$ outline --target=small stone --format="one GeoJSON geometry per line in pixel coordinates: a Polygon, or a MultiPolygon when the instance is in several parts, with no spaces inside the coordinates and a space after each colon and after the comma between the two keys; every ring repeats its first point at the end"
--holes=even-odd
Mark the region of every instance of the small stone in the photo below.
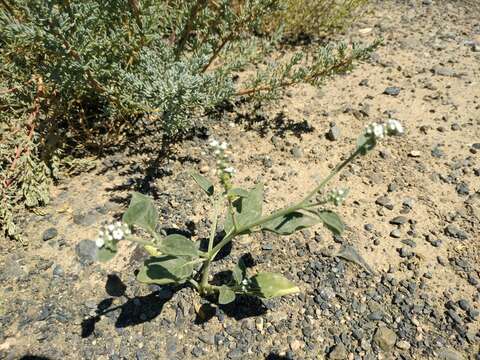
{"type": "Polygon", "coordinates": [[[291,151],[292,154],[294,158],[298,158],[297,159],[302,157],[303,156],[303,152],[301,148],[297,146],[294,146],[291,151]]]}
{"type": "Polygon", "coordinates": [[[390,236],[393,238],[399,238],[401,237],[401,233],[399,229],[395,229],[390,232],[390,236]]]}
{"type": "Polygon", "coordinates": [[[384,207],[390,210],[392,210],[394,206],[389,198],[385,196],[380,196],[382,197],[377,198],[375,202],[376,204],[384,207]]]}
{"type": "Polygon", "coordinates": [[[96,260],[97,256],[97,253],[98,249],[94,241],[85,239],[85,240],[80,241],[75,248],[75,249],[79,262],[85,265],[90,263],[96,260]]]}
{"type": "Polygon", "coordinates": [[[42,237],[43,241],[47,241],[51,239],[52,239],[58,235],[58,232],[56,228],[52,227],[44,231],[42,237]]]}
{"type": "Polygon", "coordinates": [[[390,220],[390,224],[397,225],[401,225],[405,224],[408,220],[405,216],[398,216],[390,220]]]}
{"type": "Polygon", "coordinates": [[[384,94],[392,96],[398,96],[400,93],[400,88],[395,86],[389,86],[391,87],[387,87],[384,91],[384,94]]]}
{"type": "Polygon", "coordinates": [[[453,225],[448,225],[445,229],[445,234],[448,236],[462,240],[466,240],[468,237],[466,233],[462,230],[453,225]]]}
{"type": "Polygon", "coordinates": [[[341,343],[336,344],[332,351],[329,354],[329,359],[336,360],[343,360],[347,358],[347,352],[345,347],[343,343],[339,342],[341,343]]]}
{"type": "Polygon", "coordinates": [[[458,302],[459,307],[463,310],[466,311],[468,311],[470,309],[470,305],[468,301],[469,300],[464,299],[460,299],[458,302]]]}
{"type": "Polygon", "coordinates": [[[326,138],[331,141],[336,141],[340,138],[341,132],[339,127],[335,124],[331,124],[331,126],[329,130],[326,135],[326,138]]]}
{"type": "Polygon", "coordinates": [[[453,123],[451,126],[451,130],[454,131],[459,131],[461,130],[461,126],[457,123],[453,123]]]}
{"type": "Polygon", "coordinates": [[[465,358],[460,353],[455,350],[451,349],[447,349],[443,348],[438,351],[438,355],[437,359],[440,360],[464,360],[465,358]]]}
{"type": "Polygon", "coordinates": [[[411,346],[409,342],[403,340],[396,342],[396,347],[402,350],[409,350],[411,346]]]}
{"type": "Polygon", "coordinates": [[[456,186],[456,190],[459,195],[469,195],[470,191],[468,185],[466,183],[462,182],[456,186]]]}
{"type": "Polygon", "coordinates": [[[454,70],[439,65],[435,65],[431,70],[435,75],[444,76],[448,77],[455,76],[455,74],[454,70]]]}
{"type": "Polygon", "coordinates": [[[410,152],[409,155],[411,157],[417,158],[421,156],[421,152],[416,150],[414,150],[410,152]]]}
{"type": "Polygon", "coordinates": [[[205,165],[206,166],[203,166],[199,169],[200,173],[204,174],[208,173],[210,169],[209,166],[205,165]]]}
{"type": "Polygon", "coordinates": [[[394,346],[396,342],[397,337],[394,331],[386,327],[379,327],[376,331],[373,340],[382,350],[386,352],[391,351],[391,350],[394,346]]]}
{"type": "Polygon", "coordinates": [[[424,5],[428,5],[427,6],[432,4],[432,0],[422,0],[422,4],[424,5]]]}
{"type": "Polygon", "coordinates": [[[437,146],[433,148],[431,152],[432,157],[438,158],[442,158],[444,155],[443,151],[438,147],[437,146]]]}
{"type": "Polygon", "coordinates": [[[73,221],[76,225],[89,226],[93,225],[96,221],[97,218],[95,214],[90,212],[86,213],[79,212],[73,215],[73,221]]]}

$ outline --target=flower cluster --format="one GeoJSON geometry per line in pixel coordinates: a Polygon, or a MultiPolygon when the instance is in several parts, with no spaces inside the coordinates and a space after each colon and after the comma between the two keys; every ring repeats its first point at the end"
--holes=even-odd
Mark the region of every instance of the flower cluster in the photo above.
{"type": "Polygon", "coordinates": [[[394,119],[389,119],[386,123],[380,124],[376,123],[372,123],[366,127],[365,134],[371,136],[376,140],[382,139],[386,136],[400,135],[404,133],[403,127],[399,121],[394,119]]]}
{"type": "Polygon", "coordinates": [[[337,206],[341,204],[344,201],[348,194],[349,190],[347,189],[337,189],[339,190],[335,190],[329,193],[328,197],[328,201],[332,202],[335,206],[337,206]]]}
{"type": "Polygon", "coordinates": [[[124,223],[118,222],[114,222],[116,223],[109,224],[103,227],[99,232],[98,237],[95,242],[98,248],[102,248],[106,244],[119,241],[124,239],[126,235],[130,235],[131,231],[128,225],[124,223]]]}
{"type": "Polygon", "coordinates": [[[235,169],[229,164],[229,161],[227,149],[229,147],[228,143],[224,142],[220,142],[216,139],[212,139],[209,144],[214,150],[214,153],[217,159],[218,172],[221,177],[225,174],[232,175],[235,173],[235,169]]]}

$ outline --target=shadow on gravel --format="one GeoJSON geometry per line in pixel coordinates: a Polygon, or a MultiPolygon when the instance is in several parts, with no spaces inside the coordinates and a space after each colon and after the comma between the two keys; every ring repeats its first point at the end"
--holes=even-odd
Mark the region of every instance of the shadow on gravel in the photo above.
{"type": "Polygon", "coordinates": [[[269,360],[293,360],[289,357],[285,356],[283,356],[273,353],[271,353],[264,359],[269,360]]]}
{"type": "Polygon", "coordinates": [[[101,301],[97,306],[96,315],[84,320],[81,325],[81,334],[82,338],[86,338],[93,334],[96,323],[100,321],[102,315],[109,316],[112,312],[121,311],[115,323],[116,328],[122,328],[139,324],[150,321],[157,317],[161,312],[165,303],[173,297],[174,291],[169,288],[163,288],[148,295],[144,296],[137,296],[129,299],[125,294],[126,287],[118,276],[114,275],[108,275],[108,279],[105,287],[108,294],[113,297],[107,298],[101,301]],[[124,304],[112,307],[114,297],[120,297],[120,295],[128,299],[124,304]]]}
{"type": "Polygon", "coordinates": [[[284,137],[286,133],[290,133],[299,138],[304,134],[312,132],[315,129],[305,120],[298,122],[295,121],[286,117],[285,113],[281,112],[277,113],[273,119],[265,116],[264,114],[260,114],[253,112],[255,113],[239,114],[235,120],[235,122],[245,124],[247,130],[252,130],[257,132],[264,137],[272,131],[277,136],[284,137]]]}

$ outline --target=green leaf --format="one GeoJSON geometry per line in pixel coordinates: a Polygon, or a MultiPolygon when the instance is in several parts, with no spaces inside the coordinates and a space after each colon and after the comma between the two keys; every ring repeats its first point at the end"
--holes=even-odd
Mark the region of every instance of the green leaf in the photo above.
{"type": "Polygon", "coordinates": [[[207,195],[212,196],[214,193],[214,187],[211,181],[201,175],[197,173],[191,173],[191,175],[194,180],[207,194],[207,195]]]}
{"type": "Polygon", "coordinates": [[[230,190],[229,189],[227,196],[244,197],[242,198],[248,197],[249,193],[249,192],[243,189],[239,188],[234,188],[230,190]]]}
{"type": "Polygon", "coordinates": [[[135,192],[133,192],[129,207],[123,215],[122,221],[130,225],[136,225],[153,234],[155,231],[157,224],[158,214],[156,209],[151,198],[145,195],[135,192]]]}
{"type": "Polygon", "coordinates": [[[249,284],[248,292],[260,297],[267,299],[297,293],[301,290],[292,282],[280,274],[274,273],[263,272],[256,275],[250,279],[250,286],[249,284]]]}
{"type": "Polygon", "coordinates": [[[116,255],[117,251],[112,250],[106,247],[102,247],[104,248],[98,249],[97,254],[97,260],[101,262],[106,262],[110,260],[116,255]]]}
{"type": "Polygon", "coordinates": [[[160,257],[153,257],[145,261],[143,266],[141,267],[137,276],[137,280],[142,283],[163,285],[173,283],[179,283],[184,282],[186,278],[190,277],[193,272],[193,264],[191,260],[187,258],[168,256],[162,256],[160,257]]]}
{"type": "Polygon", "coordinates": [[[331,211],[327,210],[324,210],[319,212],[319,216],[322,221],[327,228],[334,233],[338,235],[341,235],[345,228],[345,227],[339,216],[335,213],[331,211]]]}
{"type": "MultiPolygon", "coordinates": [[[[248,196],[239,198],[233,202],[233,208],[236,218],[238,226],[242,226],[247,225],[251,223],[260,218],[262,213],[263,197],[263,184],[257,184],[253,189],[248,192],[248,196]]],[[[233,227],[233,220],[230,211],[227,214],[224,227],[226,232],[229,232],[233,227]]]]}
{"type": "Polygon", "coordinates": [[[158,248],[162,253],[166,255],[181,256],[185,256],[198,257],[199,253],[197,248],[194,242],[182,235],[178,234],[171,234],[162,240],[158,246],[158,248]]]}
{"type": "Polygon", "coordinates": [[[360,149],[362,155],[365,155],[366,153],[374,148],[376,144],[376,140],[373,136],[369,136],[365,134],[363,134],[358,138],[357,143],[357,149],[360,149]]]}
{"type": "Polygon", "coordinates": [[[246,273],[246,267],[243,260],[240,258],[238,263],[234,268],[232,272],[232,276],[235,283],[239,285],[245,277],[246,273]]]}
{"type": "Polygon", "coordinates": [[[291,213],[278,217],[267,222],[262,225],[262,230],[270,231],[280,235],[288,235],[294,233],[294,232],[317,224],[322,221],[320,218],[312,214],[312,215],[305,214],[301,212],[296,211],[291,213]]]}
{"type": "Polygon", "coordinates": [[[224,305],[233,302],[235,299],[235,292],[232,290],[227,286],[224,285],[219,288],[219,293],[218,300],[219,304],[224,305]]]}

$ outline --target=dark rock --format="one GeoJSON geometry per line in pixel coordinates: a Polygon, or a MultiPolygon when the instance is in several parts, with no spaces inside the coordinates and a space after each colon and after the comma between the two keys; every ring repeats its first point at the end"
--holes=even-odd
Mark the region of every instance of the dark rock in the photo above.
{"type": "Polygon", "coordinates": [[[468,185],[466,183],[462,182],[456,186],[456,190],[459,195],[469,195],[470,191],[468,185]]]}
{"type": "Polygon", "coordinates": [[[402,225],[406,223],[409,220],[404,216],[398,216],[390,220],[390,224],[398,225],[402,225]]]}
{"type": "Polygon", "coordinates": [[[97,256],[98,249],[94,241],[85,239],[81,241],[76,245],[75,249],[79,262],[85,265],[90,263],[96,260],[97,256]]]}
{"type": "Polygon", "coordinates": [[[44,231],[42,237],[43,241],[47,241],[51,239],[52,239],[58,235],[58,232],[56,228],[52,227],[44,231]]]}
{"type": "Polygon", "coordinates": [[[391,87],[387,87],[384,91],[384,94],[392,96],[398,96],[400,93],[400,88],[395,86],[389,86],[391,87]]]}
{"type": "Polygon", "coordinates": [[[389,198],[385,196],[380,196],[382,197],[377,198],[375,202],[376,204],[384,207],[390,210],[392,210],[394,206],[389,198]]]}
{"type": "Polygon", "coordinates": [[[461,240],[466,240],[468,237],[466,233],[462,230],[453,225],[449,224],[445,229],[445,234],[448,236],[461,240]]]}

